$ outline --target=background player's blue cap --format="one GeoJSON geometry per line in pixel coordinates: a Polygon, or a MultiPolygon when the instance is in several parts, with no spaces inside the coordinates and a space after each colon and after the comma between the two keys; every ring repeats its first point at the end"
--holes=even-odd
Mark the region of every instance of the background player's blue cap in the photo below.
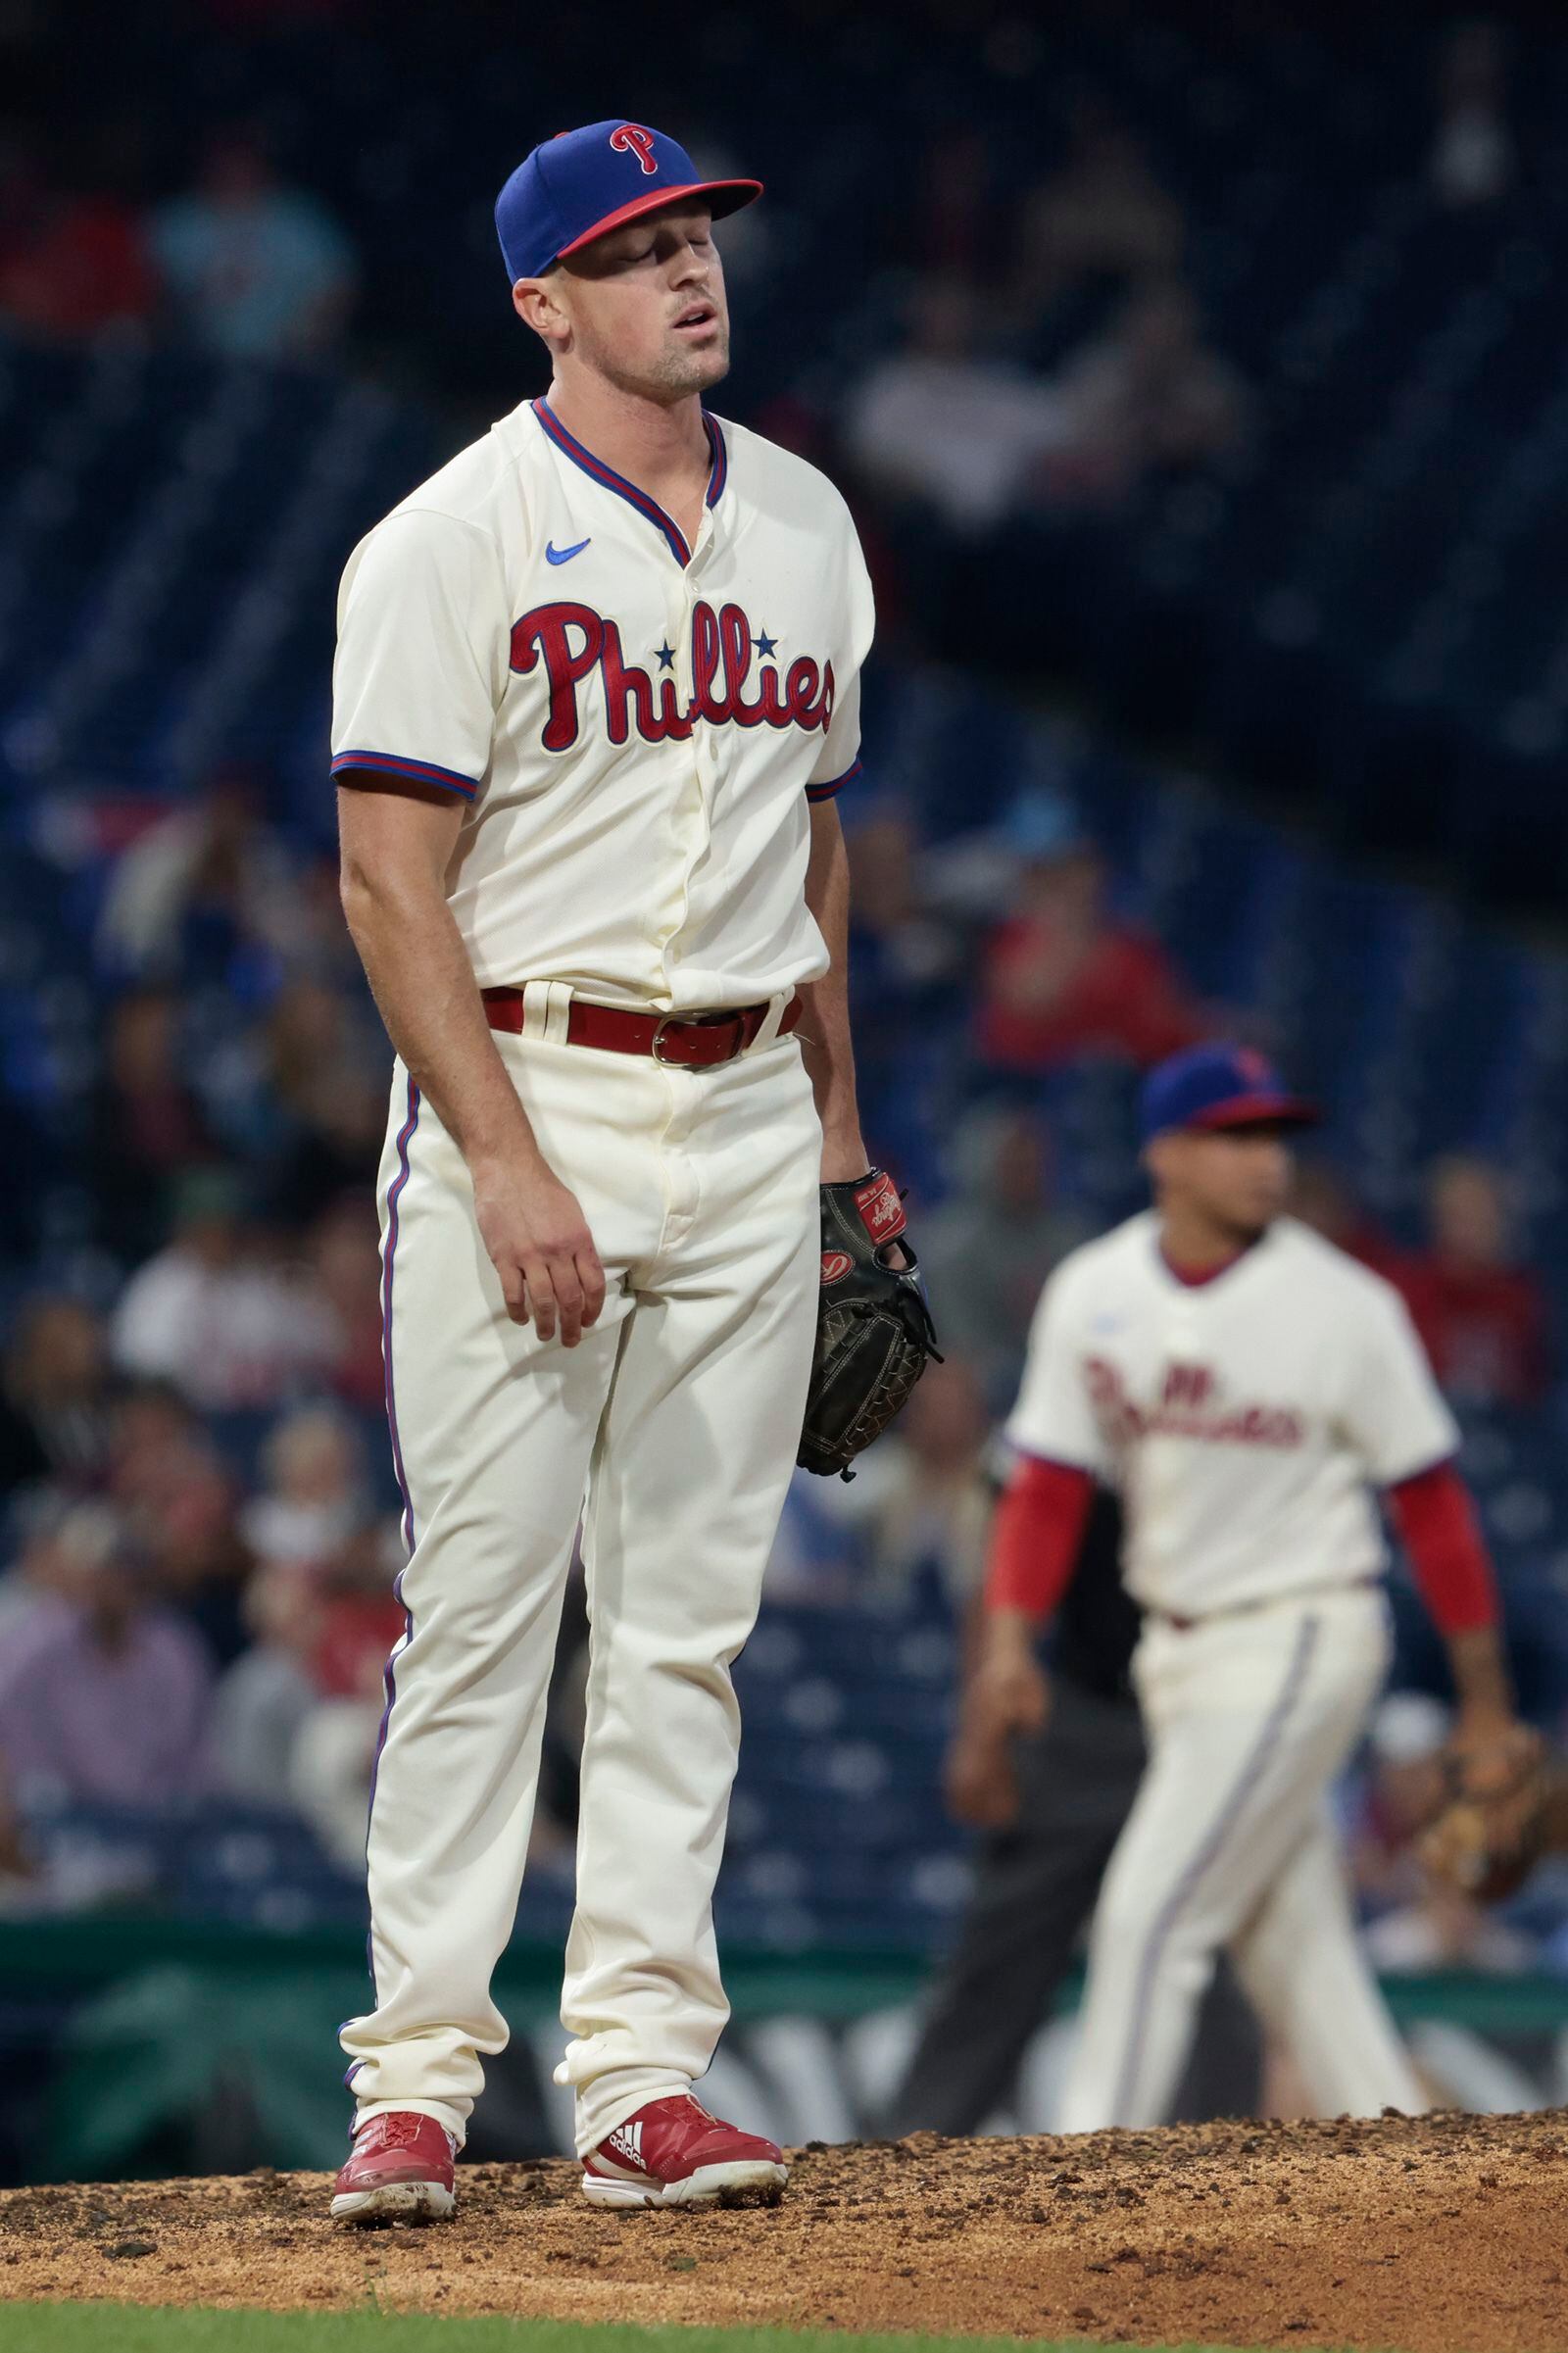
{"type": "Polygon", "coordinates": [[[604,232],[652,210],[683,198],[702,197],[716,219],[748,206],[763,189],[756,179],[702,180],[687,151],[667,136],[636,123],[611,119],[561,134],[535,148],[506,181],[495,206],[496,224],[511,282],[543,274],[553,264],[604,232]]]}
{"type": "Polygon", "coordinates": [[[1210,1131],[1265,1122],[1291,1126],[1315,1125],[1319,1115],[1314,1105],[1290,1092],[1269,1059],[1253,1049],[1228,1044],[1207,1044],[1181,1053],[1160,1063],[1145,1081],[1140,1106],[1140,1132],[1145,1145],[1159,1134],[1175,1130],[1210,1131]]]}

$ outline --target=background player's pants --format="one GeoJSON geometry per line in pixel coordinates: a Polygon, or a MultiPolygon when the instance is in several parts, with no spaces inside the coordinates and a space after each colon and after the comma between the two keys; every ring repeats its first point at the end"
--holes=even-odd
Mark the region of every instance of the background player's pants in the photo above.
{"type": "Polygon", "coordinates": [[[1360,1587],[1213,1619],[1184,1633],[1154,1619],[1139,1644],[1134,1670],[1151,1746],[1151,1765],[1107,1874],[1093,1932],[1083,2033],[1063,2097],[1064,2131],[1149,2125],[1164,2119],[1191,2042],[1196,2006],[1224,1945],[1262,2021],[1293,2051],[1316,2106],[1325,2113],[1416,2112],[1426,2103],[1358,1945],[1327,1806],[1327,1789],[1349,1755],[1387,1670],[1390,1638],[1383,1594],[1360,1587]]]}
{"type": "Polygon", "coordinates": [[[705,1073],[535,1038],[498,1040],[549,1164],[578,1196],[608,1274],[605,1313],[573,1351],[510,1322],[475,1225],[470,1179],[458,1150],[399,1065],[381,1185],[391,1428],[412,1552],[399,1586],[409,1625],[388,1665],[388,1718],[374,1784],[368,1850],[375,2008],[341,2031],[361,2114],[414,2107],[462,2136],[490,2054],[508,2039],[489,1983],[514,1927],[535,1797],[545,1700],[564,1577],[586,1488],[584,1549],[592,1629],[577,1861],[577,1908],[567,1949],[562,2017],[572,2037],[559,2079],[576,2086],[579,2149],[591,2147],[645,2099],[684,2088],[707,2069],[726,2018],[710,1914],[740,1731],[729,1667],[750,1631],[800,1432],[813,1341],[818,1273],[819,1129],[798,1043],[786,1038],[705,1073]]]}
{"type": "MultiPolygon", "coordinates": [[[[1114,1847],[1139,1789],[1148,1752],[1134,1699],[1102,1696],[1063,1675],[1056,1675],[1047,1730],[1040,1738],[1016,1744],[1019,1812],[1013,1825],[987,1838],[978,1856],[974,1892],[955,1951],[944,1969],[905,2081],[894,2097],[888,2129],[898,2135],[924,2129],[957,2136],[975,2132],[1010,2095],[1022,2057],[1069,1970],[1114,1847]]],[[[1260,2057],[1256,2027],[1228,1970],[1222,1968],[1204,2000],[1191,2065],[1172,2113],[1195,2119],[1256,2112],[1260,2057]]]]}

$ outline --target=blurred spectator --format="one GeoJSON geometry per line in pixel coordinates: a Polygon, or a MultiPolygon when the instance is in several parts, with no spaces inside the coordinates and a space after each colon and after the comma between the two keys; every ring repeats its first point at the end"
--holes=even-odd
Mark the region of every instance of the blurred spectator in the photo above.
{"type": "Polygon", "coordinates": [[[110,191],[70,191],[56,184],[38,154],[16,127],[0,128],[0,319],[23,335],[58,342],[88,339],[112,327],[144,322],[152,313],[156,289],[142,233],[131,208],[110,191]]]}
{"type": "Polygon", "coordinates": [[[952,1349],[944,1361],[930,1366],[882,1447],[865,1522],[872,1596],[899,1603],[917,1597],[939,1600],[954,1617],[959,1617],[981,1581],[993,1497],[982,1468],[991,1421],[976,1369],[952,1349]]]}
{"type": "Polygon", "coordinates": [[[378,1030],[373,1043],[354,1019],[346,998],[318,982],[301,978],[290,983],[276,998],[265,1024],[263,1083],[250,1105],[254,1151],[266,1158],[265,1204],[273,1221],[293,1231],[346,1191],[362,1195],[374,1181],[387,1120],[388,1055],[378,1030]]]}
{"type": "Polygon", "coordinates": [[[845,446],[865,478],[890,493],[924,497],[957,529],[986,529],[1006,517],[1046,457],[1064,440],[1064,410],[1056,394],[1016,367],[988,356],[982,339],[976,293],[966,278],[946,275],[925,281],[915,289],[906,346],[881,360],[850,397],[844,423],[845,446]]]}
{"type": "Polygon", "coordinates": [[[1205,1032],[1203,1017],[1163,950],[1152,937],[1115,918],[1108,909],[1105,863],[1066,804],[1051,793],[1022,795],[1008,815],[1008,835],[1021,864],[1015,911],[993,932],[985,952],[978,1034],[982,1054],[997,1069],[1043,1072],[1091,1054],[1123,1055],[1142,1069],[1193,1043],[1205,1032]]]}
{"type": "Polygon", "coordinates": [[[108,1482],[111,1495],[130,1515],[149,1504],[158,1505],[195,1472],[210,1450],[211,1441],[193,1409],[173,1383],[152,1379],[127,1381],[115,1400],[111,1421],[108,1482]]]}
{"type": "Polygon", "coordinates": [[[88,1487],[104,1467],[108,1449],[110,1391],[104,1336],[99,1320],[79,1301],[47,1294],[32,1300],[21,1313],[6,1352],[0,1397],[0,1498],[8,1498],[21,1489],[45,1481],[67,1487],[88,1487]]]}
{"type": "Polygon", "coordinates": [[[1088,1221],[1055,1200],[1050,1137],[1039,1117],[1020,1109],[976,1112],[954,1141],[955,1192],[937,1210],[922,1215],[919,1231],[920,1257],[943,1346],[972,1362],[994,1414],[1003,1415],[1012,1404],[1033,1310],[1046,1278],[1060,1258],[1090,1236],[1088,1221]]]}
{"type": "Polygon", "coordinates": [[[1373,1222],[1341,1169],[1319,1154],[1305,1153],[1296,1159],[1290,1211],[1327,1241],[1389,1279],[1394,1280],[1400,1255],[1392,1242],[1373,1222]]]}
{"type": "Polygon", "coordinates": [[[894,1608],[934,1607],[944,1616],[960,1616],[980,1577],[992,1499],[982,1464],[991,1427],[984,1393],[974,1367],[951,1349],[944,1363],[930,1365],[894,1429],[860,1459],[853,1483],[825,1482],[801,1473],[793,1483],[780,1539],[766,1575],[767,1596],[832,1606],[872,1600],[894,1608]]]}
{"type": "Polygon", "coordinates": [[[329,1358],[331,1338],[327,1319],[290,1268],[280,1261],[257,1229],[245,1222],[243,1185],[232,1171],[214,1169],[187,1174],[177,1191],[174,1234],[169,1245],[130,1279],[121,1299],[111,1329],[116,1359],[127,1372],[171,1381],[195,1406],[221,1412],[273,1406],[315,1381],[329,1358]]]}
{"type": "Polygon", "coordinates": [[[70,1588],[71,1566],[60,1538],[73,1508],[59,1494],[40,1489],[13,1514],[12,1528],[14,1559],[0,1576],[0,1639],[33,1613],[40,1604],[70,1588]]]}
{"type": "Polygon", "coordinates": [[[1477,19],[1456,28],[1447,38],[1441,55],[1438,77],[1438,125],[1429,165],[1432,185],[1442,203],[1454,210],[1484,206],[1496,201],[1512,183],[1516,169],[1515,142],[1508,119],[1505,65],[1501,32],[1495,23],[1477,19]]]}
{"type": "Polygon", "coordinates": [[[350,1406],[378,1415],[384,1408],[385,1379],[382,1346],[381,1268],[374,1199],[368,1192],[343,1192],[314,1224],[306,1246],[314,1298],[328,1326],[323,1375],[333,1394],[350,1406]]]}
{"type": "Polygon", "coordinates": [[[397,1522],[367,1522],[340,1551],[325,1580],[311,1672],[318,1697],[301,1724],[291,1759],[288,1786],[293,1802],[330,1855],[350,1872],[363,1873],[368,1796],[384,1715],[392,1694],[387,1662],[410,1623],[391,1584],[406,1557],[397,1522]]]}
{"type": "Polygon", "coordinates": [[[871,1455],[863,1456],[854,1483],[826,1482],[800,1469],[793,1473],[764,1575],[764,1598],[767,1603],[827,1608],[849,1607],[860,1597],[865,1580],[864,1550],[858,1517],[858,1493],[864,1485],[871,1455]]]}
{"type": "Polygon", "coordinates": [[[301,921],[290,858],[264,820],[254,784],[242,771],[222,770],[190,801],[148,829],[122,855],[111,880],[98,929],[98,957],[112,974],[146,980],[210,980],[226,984],[235,953],[245,948],[282,956],[293,943],[301,921]]]}
{"type": "Polygon", "coordinates": [[[379,1686],[379,1679],[390,1651],[406,1631],[406,1615],[393,1584],[407,1557],[397,1520],[363,1521],[340,1548],[320,1581],[323,1598],[313,1669],[318,1691],[330,1697],[348,1697],[379,1686]]]}
{"type": "Polygon", "coordinates": [[[229,1796],[258,1805],[280,1806],[287,1802],[293,1756],[300,1730],[318,1699],[311,1666],[320,1634],[320,1599],[314,1578],[301,1568],[278,1559],[259,1568],[246,1589],[244,1610],[252,1645],[224,1671],[213,1699],[211,1744],[215,1781],[229,1796]]]}
{"type": "Polygon", "coordinates": [[[923,1076],[931,1070],[944,1041],[962,1021],[964,969],[958,927],[929,907],[920,881],[918,834],[909,812],[889,799],[848,814],[852,881],[851,958],[856,990],[856,1052],[863,1120],[903,1181],[919,1186],[927,1176],[938,1182],[923,1076]]]}
{"type": "Polygon", "coordinates": [[[910,811],[889,798],[849,812],[848,843],[852,879],[852,956],[856,972],[858,1023],[870,1008],[893,1007],[905,1018],[924,1005],[932,993],[952,987],[960,970],[959,945],[951,928],[925,905],[918,878],[919,835],[910,811]]]}
{"type": "Polygon", "coordinates": [[[1180,262],[1186,233],[1181,210],[1160,183],[1134,133],[1098,98],[1085,94],[1075,105],[1067,154],[1060,168],[1025,198],[1019,216],[1012,300],[1014,309],[1024,317],[1051,304],[1075,282],[1093,276],[1141,276],[1171,271],[1180,262]]]}
{"type": "Polygon", "coordinates": [[[1079,352],[1054,378],[1054,390],[1060,407],[1060,431],[1055,447],[1044,455],[1035,481],[1054,499],[1102,500],[1124,496],[1147,474],[1184,470],[1217,458],[1237,445],[1245,424],[1245,400],[1239,377],[1203,343],[1196,301],[1179,280],[1148,283],[1132,293],[1109,331],[1079,352]]]}
{"type": "Polygon", "coordinates": [[[152,225],[153,252],[176,317],[197,342],[224,357],[250,359],[303,358],[324,351],[340,338],[354,293],[358,269],[351,244],[332,215],[316,197],[278,182],[259,141],[242,133],[226,132],[211,141],[195,190],[160,208],[152,225]]]}
{"type": "Polygon", "coordinates": [[[381,1687],[382,1663],[367,1653],[362,1661],[362,1679],[358,1691],[317,1700],[301,1722],[291,1753],[285,1789],[291,1803],[315,1834],[323,1849],[343,1871],[359,1876],[364,1872],[369,1795],[384,1704],[381,1687]]]}
{"type": "Polygon", "coordinates": [[[94,1204],[98,1240],[125,1266],[147,1257],[168,1235],[172,1195],[188,1170],[215,1157],[215,1146],[196,1098],[181,1072],[179,1028],[180,999],[164,989],[140,989],[121,999],[110,1011],[102,1070],[89,1099],[83,1171],[94,1204]]]}
{"type": "Polygon", "coordinates": [[[239,1525],[245,1541],[261,1564],[277,1567],[318,1568],[332,1560],[364,1523],[368,1510],[363,1450],[358,1433],[336,1407],[319,1404],[299,1407],[276,1422],[262,1450],[262,1490],[244,1506],[239,1525]]]}
{"type": "Polygon", "coordinates": [[[17,1803],[98,1803],[128,1808],[153,1807],[186,1798],[199,1791],[206,1778],[204,1744],[211,1671],[197,1638],[156,1600],[145,1561],[132,1547],[120,1515],[103,1504],[78,1505],[56,1540],[71,1569],[66,1586],[0,1638],[0,1769],[17,1803]]]}
{"type": "Polygon", "coordinates": [[[1551,1364],[1544,1297],[1538,1278],[1517,1264],[1512,1250],[1508,1202],[1501,1174],[1482,1159],[1454,1154],[1435,1163],[1428,1180],[1429,1246],[1425,1253],[1406,1260],[1395,1273],[1445,1391],[1460,1402],[1521,1405],[1539,1401],[1548,1386],[1551,1364]]]}
{"type": "Polygon", "coordinates": [[[236,1481],[208,1431],[172,1387],[150,1381],[134,1386],[122,1400],[115,1414],[110,1493],[122,1510],[160,1594],[199,1631],[214,1660],[223,1665],[238,1653],[245,1640],[241,1600],[253,1558],[238,1530],[236,1481]]]}

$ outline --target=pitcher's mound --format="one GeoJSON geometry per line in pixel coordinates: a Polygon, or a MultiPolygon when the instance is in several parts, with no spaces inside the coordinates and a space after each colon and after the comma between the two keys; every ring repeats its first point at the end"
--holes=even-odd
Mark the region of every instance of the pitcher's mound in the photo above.
{"type": "Polygon", "coordinates": [[[318,2308],[378,2300],[382,2307],[653,2323],[745,2324],[1245,2346],[1396,2348],[1401,2353],[1568,2353],[1568,2110],[1533,2117],[1216,2127],[1062,2139],[943,2141],[935,2137],[797,2151],[789,2193],[773,2208],[618,2213],[586,2206],[574,2165],[557,2162],[463,2168],[455,2222],[352,2232],[326,2221],[327,2178],[260,2174],[237,2180],[30,2189],[0,2194],[0,2295],[318,2308]]]}

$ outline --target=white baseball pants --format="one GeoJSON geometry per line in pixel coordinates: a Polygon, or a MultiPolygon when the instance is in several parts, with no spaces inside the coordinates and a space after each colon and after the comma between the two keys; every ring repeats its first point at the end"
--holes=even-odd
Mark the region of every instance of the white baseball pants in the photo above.
{"type": "Polygon", "coordinates": [[[545,1704],[564,1580],[585,1494],[584,1547],[592,1627],[574,1921],[567,1948],[562,2017],[571,2038],[558,2080],[575,2086],[579,2150],[586,2152],[646,2099],[684,2089],[707,2069],[727,2017],[710,1914],[740,1733],[729,1669],[751,1629],[798,1442],[813,1343],[818,1278],[819,1126],[797,1040],[773,1040],[715,1069],[696,1072],[533,1037],[497,1039],[549,1164],[578,1196],[608,1276],[602,1318],[571,1351],[511,1322],[475,1224],[470,1180],[459,1151],[399,1063],[380,1183],[389,1416],[412,1553],[398,1584],[409,1624],[387,1666],[388,1712],[372,1794],[368,1849],[374,2008],[341,2030],[361,2118],[392,2108],[421,2110],[463,2139],[487,2054],[509,2037],[489,1983],[514,1929],[535,1798],[545,1704]]]}
{"type": "Polygon", "coordinates": [[[1382,1593],[1353,1587],[1215,1618],[1184,1631],[1151,1619],[1133,1667],[1152,1753],[1145,1779],[1109,1865],[1093,1925],[1082,2031],[1063,2093],[1061,2129],[1073,2132],[1162,2122],[1189,2053],[1197,2010],[1219,1949],[1227,1946],[1263,2024],[1291,2049],[1321,2113],[1378,2114],[1386,2105],[1413,2114],[1427,2105],[1358,1943],[1328,1808],[1328,1789],[1351,1752],[1388,1669],[1390,1637],[1382,1593]]]}

